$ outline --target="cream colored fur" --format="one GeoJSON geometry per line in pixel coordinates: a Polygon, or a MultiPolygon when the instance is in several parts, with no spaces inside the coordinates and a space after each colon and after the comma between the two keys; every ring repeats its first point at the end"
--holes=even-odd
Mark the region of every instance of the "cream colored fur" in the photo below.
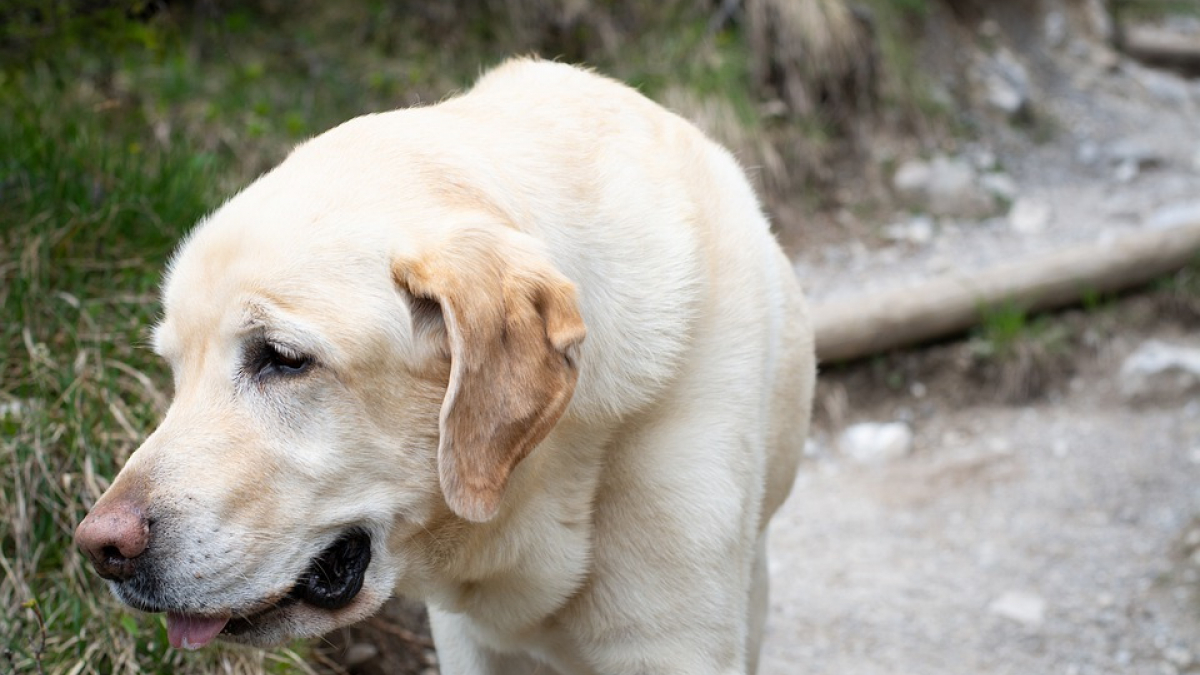
{"type": "Polygon", "coordinates": [[[165,284],[165,313],[153,344],[173,368],[177,395],[162,425],[131,458],[105,499],[136,498],[156,511],[151,548],[166,571],[161,583],[171,601],[189,613],[239,613],[283,595],[312,558],[349,526],[364,526],[372,535],[373,557],[362,592],[349,607],[332,613],[297,604],[268,617],[245,641],[261,645],[321,633],[372,614],[394,591],[428,603],[443,674],[728,674],[753,672],[766,609],[765,546],[767,521],[789,492],[807,429],[814,376],[813,341],[801,292],[739,165],[693,126],[618,83],[566,65],[515,59],[485,75],[471,91],[437,105],[359,117],[311,140],[201,223],[180,249],[165,284]],[[283,344],[315,359],[302,376],[258,379],[246,371],[246,349],[258,339],[283,344]]]}

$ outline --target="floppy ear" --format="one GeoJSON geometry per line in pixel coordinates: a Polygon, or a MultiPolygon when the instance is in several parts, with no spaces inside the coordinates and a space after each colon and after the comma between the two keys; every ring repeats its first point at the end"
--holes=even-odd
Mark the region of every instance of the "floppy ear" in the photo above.
{"type": "Polygon", "coordinates": [[[480,523],[496,515],[512,469],[547,435],[567,407],[578,379],[573,348],[585,338],[586,330],[576,304],[574,286],[517,233],[469,230],[457,233],[431,251],[412,259],[397,260],[393,267],[394,279],[416,299],[438,303],[446,331],[451,361],[448,388],[440,411],[438,461],[440,483],[449,507],[460,517],[480,523]]]}

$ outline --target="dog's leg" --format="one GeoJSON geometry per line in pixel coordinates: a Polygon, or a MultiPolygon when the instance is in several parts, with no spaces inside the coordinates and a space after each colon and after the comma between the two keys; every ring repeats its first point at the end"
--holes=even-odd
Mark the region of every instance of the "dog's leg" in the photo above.
{"type": "Polygon", "coordinates": [[[445,612],[429,607],[429,616],[438,656],[440,672],[444,675],[554,675],[555,671],[531,658],[514,654],[502,654],[478,643],[467,623],[468,619],[460,615],[445,612]]]}
{"type": "Polygon", "coordinates": [[[714,397],[708,406],[689,399],[656,410],[652,419],[640,420],[611,452],[606,497],[596,505],[593,573],[588,583],[560,616],[597,673],[632,675],[726,675],[746,673],[751,587],[759,529],[756,525],[761,504],[764,438],[757,431],[751,406],[714,397]]]}
{"type": "Polygon", "coordinates": [[[769,608],[769,585],[767,533],[765,530],[759,537],[752,576],[749,612],[749,624],[747,640],[747,675],[754,675],[757,670],[764,630],[769,608]]]}

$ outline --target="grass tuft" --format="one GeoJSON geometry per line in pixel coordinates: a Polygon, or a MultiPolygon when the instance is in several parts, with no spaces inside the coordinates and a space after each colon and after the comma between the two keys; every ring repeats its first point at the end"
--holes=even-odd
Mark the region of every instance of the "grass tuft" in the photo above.
{"type": "Polygon", "coordinates": [[[59,673],[243,673],[305,669],[299,657],[228,649],[194,655],[168,649],[163,618],[136,615],[113,600],[70,542],[73,529],[119,467],[165,412],[167,374],[144,346],[146,328],[158,314],[157,276],[176,241],[215,201],[216,174],[226,167],[216,155],[195,151],[172,137],[157,141],[142,108],[82,78],[74,79],[43,63],[25,71],[6,70],[0,80],[0,146],[6,149],[0,168],[0,299],[5,320],[0,326],[0,592],[0,647],[9,658],[4,671],[59,673]]]}

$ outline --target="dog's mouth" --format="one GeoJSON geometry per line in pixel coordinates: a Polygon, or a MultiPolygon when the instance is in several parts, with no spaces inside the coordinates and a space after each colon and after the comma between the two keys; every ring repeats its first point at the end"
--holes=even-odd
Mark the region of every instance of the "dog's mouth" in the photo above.
{"type": "Polygon", "coordinates": [[[328,611],[339,610],[351,604],[362,589],[366,571],[371,559],[371,540],[369,534],[363,530],[356,528],[348,531],[314,558],[290,590],[278,600],[265,602],[267,607],[245,613],[237,613],[221,616],[202,616],[173,612],[167,614],[168,639],[174,648],[197,649],[209,643],[220,634],[235,636],[251,631],[292,605],[302,603],[328,611]]]}

